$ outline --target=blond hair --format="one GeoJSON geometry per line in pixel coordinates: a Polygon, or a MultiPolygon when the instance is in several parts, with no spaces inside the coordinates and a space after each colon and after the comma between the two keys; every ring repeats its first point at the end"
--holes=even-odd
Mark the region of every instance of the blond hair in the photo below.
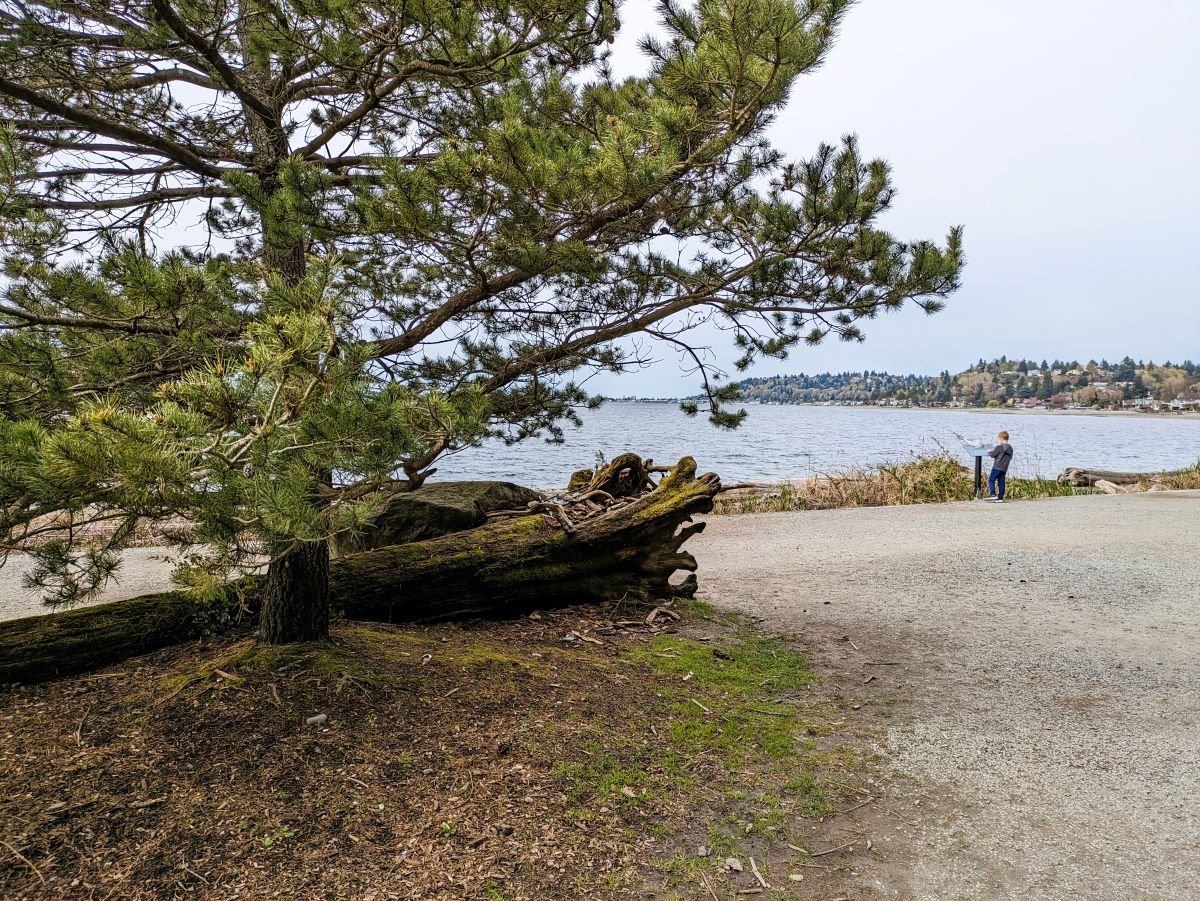
{"type": "Polygon", "coordinates": [[[1006,442],[1009,440],[1009,433],[1006,431],[1000,431],[997,436],[1002,440],[1006,442]]]}

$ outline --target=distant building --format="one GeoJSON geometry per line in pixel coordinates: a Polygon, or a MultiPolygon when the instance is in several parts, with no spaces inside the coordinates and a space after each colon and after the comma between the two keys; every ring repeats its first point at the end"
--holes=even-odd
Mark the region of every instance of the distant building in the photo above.
{"type": "Polygon", "coordinates": [[[1163,402],[1155,398],[1144,397],[1131,400],[1126,400],[1122,402],[1122,407],[1136,409],[1158,411],[1162,408],[1163,402]]]}

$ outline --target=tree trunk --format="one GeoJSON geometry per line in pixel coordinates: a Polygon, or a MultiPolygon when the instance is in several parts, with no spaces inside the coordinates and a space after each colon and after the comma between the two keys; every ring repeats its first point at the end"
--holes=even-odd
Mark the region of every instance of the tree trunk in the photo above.
{"type": "Polygon", "coordinates": [[[274,644],[320,640],[328,637],[329,613],[329,575],[330,559],[328,541],[303,542],[270,563],[262,589],[262,614],[260,620],[260,637],[265,643],[274,644]]]}
{"type": "Polygon", "coordinates": [[[551,608],[604,600],[647,601],[693,595],[698,585],[694,573],[677,585],[669,581],[678,570],[695,571],[697,561],[680,547],[705,524],[689,524],[693,515],[710,511],[721,484],[714,473],[696,478],[694,460],[684,457],[654,491],[602,515],[580,522],[572,535],[540,515],[492,522],[479,528],[434,539],[354,554],[329,563],[323,545],[303,545],[304,557],[287,556],[275,572],[288,572],[277,594],[271,596],[270,575],[243,578],[225,602],[200,606],[179,591],[0,623],[0,683],[42,680],[95,668],[181,642],[232,629],[261,612],[264,641],[292,641],[326,637],[329,605],[350,619],[416,621],[551,608]],[[323,561],[330,589],[323,603],[314,596],[312,586],[323,584],[318,571],[323,561]],[[285,630],[278,638],[269,633],[278,628],[285,630]],[[295,630],[302,623],[309,632],[295,630]]]}
{"type": "MultiPolygon", "coordinates": [[[[287,204],[278,202],[286,189],[280,177],[280,170],[290,151],[288,131],[282,125],[282,111],[265,90],[258,98],[275,113],[267,118],[251,106],[243,103],[262,193],[270,198],[259,213],[263,266],[279,275],[287,286],[297,286],[306,276],[310,240],[303,221],[295,216],[287,204]]],[[[329,545],[327,540],[300,543],[272,561],[268,569],[262,593],[261,639],[271,645],[328,638],[329,610],[329,545]]],[[[272,73],[251,59],[246,66],[256,76],[250,80],[255,89],[271,82],[272,73]]],[[[313,472],[312,498],[314,504],[320,504],[318,484],[331,485],[331,473],[327,471],[313,472]]],[[[246,21],[239,19],[239,29],[244,27],[246,21]]]]}

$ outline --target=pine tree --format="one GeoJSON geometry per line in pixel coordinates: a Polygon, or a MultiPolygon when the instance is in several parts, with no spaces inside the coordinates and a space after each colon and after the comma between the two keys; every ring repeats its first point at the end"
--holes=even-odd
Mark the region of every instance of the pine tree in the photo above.
{"type": "Polygon", "coordinates": [[[790,163],[762,137],[798,77],[821,64],[849,0],[702,0],[696,8],[663,2],[664,37],[643,42],[652,70],[643,78],[617,79],[606,58],[619,23],[612,0],[283,3],[0,1],[0,228],[6,279],[0,320],[0,531],[45,532],[34,582],[65,603],[100,589],[136,524],[181,515],[193,524],[180,581],[200,593],[220,591],[231,573],[267,557],[262,634],[267,641],[307,640],[327,634],[329,537],[364,525],[392,493],[420,486],[444,454],[486,440],[555,436],[590,399],[576,374],[638,366],[643,338],[677,347],[697,364],[706,398],[685,408],[732,427],[745,413],[726,409],[736,392],[692,342],[694,330],[713,324],[733,332],[741,366],[829,336],[860,340],[860,321],[911,302],[933,312],[957,286],[962,259],[959,229],[945,243],[901,243],[874,225],[894,196],[887,163],[864,159],[854,138],[790,163]],[[103,548],[78,546],[78,526],[100,520],[120,524],[103,548]]]}

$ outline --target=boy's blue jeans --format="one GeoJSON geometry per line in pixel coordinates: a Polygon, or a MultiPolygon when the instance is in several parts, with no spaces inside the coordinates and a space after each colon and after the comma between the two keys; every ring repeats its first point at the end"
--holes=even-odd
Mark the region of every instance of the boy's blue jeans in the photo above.
{"type": "Polygon", "coordinates": [[[998,469],[993,468],[990,473],[988,479],[988,492],[989,496],[995,496],[1000,499],[1004,499],[1006,479],[1006,472],[998,469]]]}

